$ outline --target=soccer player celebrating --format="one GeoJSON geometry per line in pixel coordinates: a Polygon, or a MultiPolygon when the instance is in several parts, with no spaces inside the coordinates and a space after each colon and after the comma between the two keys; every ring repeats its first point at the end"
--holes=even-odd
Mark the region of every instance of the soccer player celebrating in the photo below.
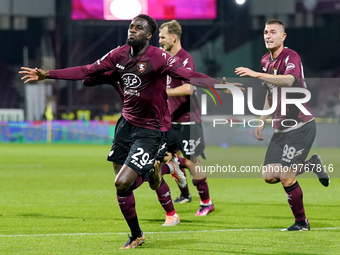
{"type": "MultiPolygon", "coordinates": [[[[167,143],[168,151],[175,153],[177,148],[182,152],[187,161],[192,178],[200,197],[200,206],[195,216],[204,216],[210,213],[214,210],[214,206],[210,198],[206,174],[196,170],[200,168],[200,161],[198,157],[204,154],[205,145],[201,123],[201,114],[198,100],[196,94],[194,94],[194,87],[189,84],[183,84],[183,80],[168,77],[167,82],[167,87],[168,101],[172,123],[172,127],[167,134],[167,143]]],[[[180,24],[175,20],[173,20],[162,24],[159,30],[159,42],[162,48],[182,64],[182,66],[190,70],[194,70],[195,68],[193,60],[190,54],[183,49],[181,45],[181,38],[182,30],[180,24]]],[[[191,197],[188,188],[188,184],[183,187],[179,187],[181,191],[181,195],[174,202],[182,203],[191,201],[191,197]]],[[[181,165],[185,166],[184,158],[179,158],[182,160],[181,165]]],[[[162,174],[166,173],[163,169],[162,174]]]]}
{"type": "MultiPolygon", "coordinates": [[[[136,189],[146,181],[150,181],[149,182],[151,189],[155,190],[159,201],[166,213],[165,221],[161,226],[174,226],[180,224],[180,220],[178,214],[177,214],[171,197],[171,193],[170,189],[168,185],[162,177],[160,185],[159,184],[157,178],[159,178],[156,174],[151,176],[155,178],[155,181],[146,179],[140,176],[136,179],[131,189],[132,190],[136,189]]],[[[124,100],[124,88],[118,81],[118,73],[114,71],[109,71],[102,74],[96,75],[92,77],[87,78],[83,80],[83,84],[88,87],[105,84],[109,84],[113,86],[116,90],[121,99],[124,100]]],[[[108,156],[107,160],[112,161],[115,173],[117,175],[122,167],[124,162],[123,161],[116,164],[112,153],[109,154],[112,156],[108,156]]],[[[166,162],[161,168],[168,169],[172,168],[173,172],[175,167],[173,162],[166,162]]],[[[156,159],[163,163],[164,159],[160,152],[156,159]]],[[[115,150],[116,146],[117,145],[113,144],[111,150],[111,152],[115,150]]],[[[158,174],[161,174],[160,166],[157,165],[158,174]]],[[[114,141],[116,138],[116,132],[114,135],[114,141]]],[[[118,122],[124,117],[121,116],[118,122]]],[[[180,171],[179,166],[177,171],[180,171]]]]}
{"type": "MultiPolygon", "coordinates": [[[[207,76],[193,71],[181,66],[179,62],[168,54],[156,47],[149,45],[152,36],[157,30],[157,25],[152,17],[142,14],[134,18],[130,24],[128,29],[127,44],[110,52],[94,63],[89,65],[46,71],[41,69],[22,67],[19,73],[24,75],[21,79],[27,82],[42,80],[47,78],[56,79],[82,80],[109,71],[114,71],[118,73],[119,81],[124,87],[124,98],[122,116],[116,127],[116,133],[114,141],[114,148],[109,155],[114,163],[122,166],[116,177],[115,182],[118,204],[131,231],[131,235],[125,245],[121,248],[128,249],[143,245],[145,237],[139,225],[135,205],[135,200],[132,190],[137,186],[136,181],[139,177],[148,178],[154,167],[158,151],[163,142],[164,133],[170,129],[171,119],[167,104],[166,85],[167,75],[178,78],[179,77],[188,83],[196,77],[194,85],[208,87],[216,93],[213,87],[218,81],[207,76]]],[[[158,175],[157,166],[156,171],[151,176],[152,186],[155,190],[159,187],[161,179],[158,175]]]]}
{"type": "MultiPolygon", "coordinates": [[[[264,39],[266,47],[269,52],[262,57],[261,64],[261,72],[256,72],[248,68],[242,67],[235,68],[235,73],[241,77],[246,76],[259,79],[263,81],[263,85],[267,92],[264,105],[264,110],[270,109],[272,104],[272,100],[276,100],[278,105],[274,113],[275,117],[274,127],[275,131],[269,144],[265,158],[263,173],[263,177],[266,182],[271,184],[281,182],[287,195],[288,201],[295,219],[295,223],[291,226],[281,231],[306,231],[310,230],[309,222],[306,217],[303,202],[303,194],[300,186],[296,179],[297,172],[302,173],[312,165],[317,167],[310,167],[310,169],[315,169],[320,181],[324,186],[328,186],[329,182],[329,178],[327,174],[323,169],[321,160],[318,155],[313,155],[310,160],[304,161],[310,150],[315,138],[316,130],[316,126],[314,118],[312,114],[306,115],[297,107],[291,104],[287,105],[286,115],[281,115],[281,89],[285,87],[298,87],[306,89],[306,85],[304,79],[303,69],[300,56],[294,51],[283,46],[286,36],[284,24],[279,20],[271,20],[266,23],[264,31],[264,39]],[[277,93],[273,93],[274,89],[277,89],[277,93]],[[282,120],[286,120],[283,126],[282,120]],[[300,167],[300,172],[296,170],[300,167]],[[273,99],[274,95],[278,98],[273,99]]],[[[263,140],[262,133],[264,125],[255,129],[255,137],[261,141],[263,140]]],[[[301,94],[296,93],[292,94],[289,98],[301,98],[301,94]]],[[[311,113],[308,103],[303,103],[303,107],[311,113]]],[[[265,123],[269,115],[262,115],[261,120],[265,123]]]]}

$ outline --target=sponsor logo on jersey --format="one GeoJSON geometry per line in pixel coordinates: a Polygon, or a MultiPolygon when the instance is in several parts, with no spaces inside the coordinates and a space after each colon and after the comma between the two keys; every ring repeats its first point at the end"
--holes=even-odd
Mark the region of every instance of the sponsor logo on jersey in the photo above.
{"type": "Polygon", "coordinates": [[[278,69],[274,68],[273,67],[273,71],[272,69],[274,75],[277,75],[278,73],[278,69]]]}
{"type": "MultiPolygon", "coordinates": [[[[161,147],[158,149],[158,153],[159,153],[166,148],[166,143],[163,143],[161,147]]],[[[149,124],[149,123],[148,122],[148,124],[149,124]]]]}
{"type": "Polygon", "coordinates": [[[302,150],[296,151],[295,156],[297,156],[302,155],[302,154],[304,150],[305,149],[300,149],[302,150]]]}
{"type": "Polygon", "coordinates": [[[134,88],[136,88],[140,86],[141,84],[141,79],[135,74],[131,73],[127,73],[122,76],[123,83],[124,81],[124,86],[129,89],[134,88]]]}
{"type": "Polygon", "coordinates": [[[140,96],[140,92],[139,94],[138,90],[131,89],[128,89],[124,90],[124,95],[136,96],[139,97],[140,96]]]}
{"type": "Polygon", "coordinates": [[[287,65],[289,60],[290,56],[287,56],[285,60],[285,65],[287,65]]]}
{"type": "Polygon", "coordinates": [[[146,69],[146,63],[144,62],[139,62],[141,63],[137,63],[137,70],[141,73],[143,73],[146,69]]]}
{"type": "Polygon", "coordinates": [[[183,62],[183,66],[185,67],[188,63],[188,58],[186,58],[183,62]]]}
{"type": "Polygon", "coordinates": [[[125,67],[123,66],[118,63],[116,63],[116,67],[120,69],[125,70],[125,67]]]}
{"type": "MultiPolygon", "coordinates": [[[[171,192],[169,191],[167,192],[163,195],[161,196],[166,197],[167,197],[171,196],[171,192]]],[[[166,202],[169,203],[171,201],[166,202]]]]}
{"type": "Polygon", "coordinates": [[[201,136],[200,138],[196,140],[195,144],[196,148],[201,142],[201,136]]]}
{"type": "MultiPolygon", "coordinates": [[[[287,198],[287,200],[292,200],[292,195],[287,193],[286,192],[287,198]]],[[[290,207],[292,207],[291,204],[290,207]]]]}

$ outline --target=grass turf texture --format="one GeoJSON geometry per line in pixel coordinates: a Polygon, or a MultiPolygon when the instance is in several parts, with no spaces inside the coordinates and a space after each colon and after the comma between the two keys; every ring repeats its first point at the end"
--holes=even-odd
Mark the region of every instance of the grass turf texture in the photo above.
{"type": "MultiPolygon", "coordinates": [[[[112,166],[105,158],[111,146],[103,145],[54,145],[0,144],[0,254],[121,254],[133,252],[135,254],[327,254],[339,254],[340,226],[340,180],[333,178],[329,187],[325,189],[311,173],[304,174],[312,178],[299,178],[299,182],[304,192],[305,213],[310,221],[312,231],[306,232],[280,232],[279,229],[290,226],[294,221],[283,190],[280,184],[272,185],[265,184],[258,173],[258,178],[209,178],[210,195],[215,205],[215,212],[205,217],[193,216],[198,209],[199,199],[196,189],[189,180],[189,186],[193,199],[192,203],[175,205],[182,223],[174,227],[161,227],[165,214],[158,201],[155,192],[151,190],[147,184],[143,184],[135,193],[138,215],[141,227],[146,237],[146,245],[131,251],[118,250],[127,241],[128,228],[116,201],[112,166]]],[[[208,164],[259,165],[263,162],[266,147],[231,147],[224,149],[217,147],[208,147],[207,152],[209,159],[201,163],[208,164]]],[[[311,153],[317,152],[322,155],[324,164],[334,164],[334,171],[338,171],[340,164],[340,148],[313,148],[311,153]]],[[[178,196],[179,192],[173,180],[168,176],[164,177],[171,188],[173,200],[178,196]]],[[[225,173],[222,177],[231,177],[225,173]]]]}

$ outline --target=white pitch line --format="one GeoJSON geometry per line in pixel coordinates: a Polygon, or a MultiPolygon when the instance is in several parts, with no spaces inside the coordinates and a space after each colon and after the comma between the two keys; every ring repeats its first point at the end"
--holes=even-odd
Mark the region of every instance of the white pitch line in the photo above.
{"type": "MultiPolygon", "coordinates": [[[[0,237],[39,237],[60,236],[74,236],[95,235],[123,235],[130,234],[127,232],[118,232],[114,233],[70,233],[48,234],[30,234],[24,235],[26,234],[10,235],[0,235],[0,237]]],[[[224,229],[222,230],[210,230],[188,231],[170,231],[148,232],[143,232],[146,234],[169,234],[188,233],[194,233],[215,232],[232,232],[253,231],[278,231],[281,229],[224,229]]],[[[312,230],[335,230],[340,229],[340,227],[328,227],[324,228],[312,228],[312,230]]]]}

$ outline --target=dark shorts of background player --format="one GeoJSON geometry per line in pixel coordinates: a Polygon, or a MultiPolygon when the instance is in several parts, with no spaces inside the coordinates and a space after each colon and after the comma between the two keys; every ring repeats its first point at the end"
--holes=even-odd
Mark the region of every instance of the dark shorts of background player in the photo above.
{"type": "Polygon", "coordinates": [[[202,127],[200,123],[188,125],[172,124],[172,128],[167,132],[166,136],[166,140],[168,151],[171,152],[177,151],[179,149],[187,159],[195,158],[201,155],[205,158],[204,152],[205,144],[202,127]]]}
{"type": "Polygon", "coordinates": [[[153,168],[158,152],[164,138],[165,134],[159,130],[155,130],[134,126],[122,117],[121,116],[116,125],[115,134],[111,151],[107,158],[107,160],[119,165],[127,165],[144,178],[147,179],[150,172],[153,168]]]}
{"type": "Polygon", "coordinates": [[[291,167],[297,164],[303,163],[308,155],[314,141],[316,133],[316,125],[314,120],[307,123],[301,127],[297,129],[284,133],[274,133],[269,144],[266,155],[264,165],[281,163],[283,166],[287,166],[291,167]]]}

